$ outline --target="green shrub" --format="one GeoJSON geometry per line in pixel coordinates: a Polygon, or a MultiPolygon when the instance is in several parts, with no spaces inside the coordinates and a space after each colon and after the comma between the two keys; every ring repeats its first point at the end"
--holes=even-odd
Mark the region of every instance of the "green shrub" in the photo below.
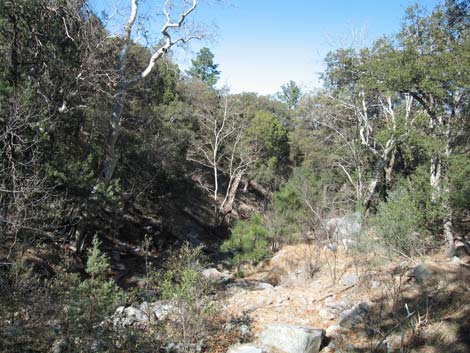
{"type": "Polygon", "coordinates": [[[470,209],[470,177],[469,179],[470,171],[470,157],[462,155],[453,157],[450,161],[449,166],[450,192],[450,200],[453,207],[460,210],[466,210],[470,209]]]}
{"type": "Polygon", "coordinates": [[[430,177],[430,166],[426,164],[417,168],[414,174],[407,180],[402,181],[402,186],[408,190],[408,194],[412,196],[413,201],[417,208],[420,214],[420,221],[422,227],[432,234],[440,234],[442,231],[442,220],[444,217],[445,212],[440,201],[441,200],[432,200],[433,191],[429,181],[430,177]]]}
{"type": "Polygon", "coordinates": [[[174,306],[173,314],[175,315],[176,319],[166,325],[167,333],[171,336],[186,343],[204,336],[208,323],[209,319],[217,310],[216,306],[209,296],[212,290],[211,284],[202,274],[202,269],[206,263],[206,259],[202,253],[202,247],[192,247],[188,244],[185,244],[177,251],[172,252],[166,262],[164,270],[157,272],[154,279],[162,299],[169,300],[174,306]]]}
{"type": "Polygon", "coordinates": [[[370,223],[380,240],[390,250],[397,250],[406,254],[410,254],[423,248],[425,244],[424,237],[421,226],[423,218],[422,214],[417,206],[415,201],[411,194],[405,188],[399,188],[391,192],[386,202],[382,202],[378,207],[377,213],[369,219],[370,223]]]}
{"type": "Polygon", "coordinates": [[[106,280],[106,272],[109,267],[109,258],[99,250],[101,243],[95,235],[93,241],[93,245],[90,256],[88,257],[86,271],[91,276],[71,289],[71,295],[72,301],[70,306],[71,310],[70,312],[72,321],[75,321],[78,326],[82,326],[84,329],[92,327],[92,324],[101,322],[112,314],[117,307],[125,303],[126,296],[122,289],[112,279],[106,280]]]}
{"type": "Polygon", "coordinates": [[[229,252],[233,254],[233,263],[238,266],[243,262],[249,261],[258,262],[267,256],[271,238],[270,234],[263,224],[260,216],[256,215],[249,221],[238,221],[232,229],[232,235],[221,245],[221,251],[227,253],[229,252]]]}
{"type": "Polygon", "coordinates": [[[237,278],[244,278],[245,276],[244,272],[242,270],[238,270],[234,273],[234,277],[237,278]]]}
{"type": "Polygon", "coordinates": [[[210,285],[204,277],[201,272],[204,267],[206,260],[202,253],[202,247],[192,247],[188,244],[184,244],[182,248],[171,253],[168,259],[164,269],[157,274],[157,285],[160,291],[160,294],[163,299],[176,299],[185,301],[189,303],[202,296],[206,295],[210,289],[210,285]]]}
{"type": "Polygon", "coordinates": [[[324,209],[325,205],[318,203],[323,197],[322,193],[324,182],[322,176],[305,167],[299,167],[294,169],[291,177],[274,196],[273,201],[273,214],[268,221],[269,225],[275,225],[276,231],[271,232],[279,236],[278,242],[292,242],[298,239],[298,235],[310,230],[316,225],[318,225],[318,219],[311,210],[319,208],[324,209]]]}

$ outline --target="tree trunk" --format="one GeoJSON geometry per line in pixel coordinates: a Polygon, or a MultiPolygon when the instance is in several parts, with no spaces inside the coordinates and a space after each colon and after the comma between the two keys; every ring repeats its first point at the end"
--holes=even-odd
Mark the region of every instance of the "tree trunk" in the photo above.
{"type": "Polygon", "coordinates": [[[107,183],[111,180],[119,157],[116,151],[116,145],[119,134],[123,109],[127,91],[132,87],[147,77],[152,71],[157,61],[162,57],[167,54],[171,47],[180,43],[185,43],[194,38],[201,38],[197,35],[195,36],[181,37],[173,41],[170,34],[170,30],[181,28],[186,19],[195,9],[197,5],[197,0],[183,2],[189,8],[183,9],[176,23],[172,21],[171,11],[172,3],[170,0],[166,0],[163,6],[163,11],[166,18],[166,22],[160,31],[164,38],[164,44],[157,50],[152,55],[146,68],[139,74],[131,79],[126,78],[126,67],[129,50],[132,44],[132,33],[135,22],[137,18],[138,6],[138,0],[132,0],[130,16],[124,28],[123,44],[117,59],[117,71],[118,85],[116,89],[115,96],[116,101],[113,104],[109,124],[109,130],[107,138],[105,142],[105,156],[99,178],[107,183]]]}
{"type": "Polygon", "coordinates": [[[105,143],[105,158],[102,165],[102,169],[99,176],[101,180],[103,180],[107,183],[111,180],[119,157],[116,151],[116,145],[119,135],[121,124],[121,120],[123,109],[124,92],[119,92],[120,95],[115,102],[112,107],[112,111],[111,116],[109,121],[109,125],[108,134],[105,143]]]}
{"type": "MultiPolygon", "coordinates": [[[[445,242],[447,250],[449,254],[453,254],[455,246],[455,236],[453,230],[453,219],[452,208],[450,204],[450,193],[448,173],[448,168],[444,168],[443,185],[442,189],[443,193],[443,207],[445,211],[445,215],[443,221],[443,229],[445,242]]],[[[447,163],[448,163],[451,154],[450,137],[450,122],[451,121],[447,120],[446,133],[446,146],[445,155],[447,163]]]]}
{"type": "Polygon", "coordinates": [[[243,172],[238,172],[234,177],[233,182],[232,182],[228,191],[226,201],[224,205],[223,206],[223,211],[225,216],[226,216],[232,212],[234,203],[239,186],[241,179],[243,175],[243,172]]]}
{"type": "Polygon", "coordinates": [[[451,254],[453,252],[455,243],[454,240],[453,226],[452,213],[450,206],[447,201],[444,204],[445,214],[443,222],[444,234],[445,242],[447,251],[451,254]]]}
{"type": "Polygon", "coordinates": [[[218,197],[218,167],[216,163],[216,159],[214,157],[213,168],[214,186],[214,191],[213,196],[215,201],[217,201],[218,197]]]}
{"type": "Polygon", "coordinates": [[[430,176],[430,185],[432,189],[432,193],[431,196],[432,202],[438,202],[439,198],[441,194],[441,189],[442,167],[442,162],[441,157],[442,156],[439,155],[431,157],[430,176]]]}
{"type": "Polygon", "coordinates": [[[390,159],[386,167],[385,168],[385,182],[386,192],[391,189],[392,183],[392,179],[394,164],[395,166],[396,149],[393,149],[392,153],[391,154],[390,159]]]}
{"type": "MultiPolygon", "coordinates": [[[[381,154],[376,162],[374,169],[373,175],[371,181],[369,182],[369,186],[367,190],[367,194],[363,203],[365,208],[365,212],[367,212],[371,205],[373,197],[375,194],[381,178],[382,178],[385,169],[390,159],[390,155],[392,151],[394,151],[395,147],[395,143],[393,140],[389,140],[386,147],[381,154]]],[[[391,170],[389,174],[390,179],[391,177],[391,170]]]]}
{"type": "Polygon", "coordinates": [[[446,145],[444,153],[439,153],[431,158],[430,183],[432,190],[432,202],[436,204],[440,202],[444,210],[445,214],[443,220],[443,235],[447,251],[449,255],[452,255],[454,249],[455,241],[453,229],[453,220],[452,209],[449,201],[450,193],[447,168],[444,164],[444,160],[448,161],[451,155],[450,138],[450,118],[436,117],[438,118],[431,118],[430,123],[431,128],[434,130],[438,127],[441,129],[445,128],[446,145]]]}

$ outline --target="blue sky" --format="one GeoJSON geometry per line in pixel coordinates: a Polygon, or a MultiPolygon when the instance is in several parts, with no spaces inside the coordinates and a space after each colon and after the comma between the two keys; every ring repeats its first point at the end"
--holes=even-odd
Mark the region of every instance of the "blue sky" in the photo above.
{"type": "MultiPolygon", "coordinates": [[[[233,92],[251,91],[263,94],[272,94],[279,90],[281,85],[291,80],[297,81],[306,91],[320,86],[319,74],[323,69],[323,60],[328,51],[353,44],[369,44],[375,39],[385,34],[397,33],[406,8],[414,2],[410,0],[224,0],[205,0],[198,8],[193,17],[198,22],[204,23],[209,30],[215,33],[215,40],[192,44],[192,50],[175,52],[175,60],[184,69],[188,67],[197,50],[202,46],[208,46],[214,54],[222,74],[219,85],[228,85],[233,92]]],[[[92,4],[99,12],[114,0],[92,0],[92,4]]],[[[430,9],[440,2],[439,0],[417,0],[418,3],[430,9]]],[[[146,14],[154,3],[158,5],[161,1],[145,0],[143,10],[146,14]]],[[[117,0],[123,13],[129,1],[117,0]]]]}

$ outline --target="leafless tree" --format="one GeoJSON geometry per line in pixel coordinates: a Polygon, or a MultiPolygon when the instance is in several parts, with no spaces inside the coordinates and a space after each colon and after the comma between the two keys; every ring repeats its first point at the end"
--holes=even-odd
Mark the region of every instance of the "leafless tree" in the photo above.
{"type": "Polygon", "coordinates": [[[206,99],[198,103],[199,109],[194,113],[199,125],[199,132],[193,142],[188,155],[188,159],[210,170],[212,175],[212,186],[206,187],[212,194],[217,206],[217,212],[226,215],[232,211],[233,206],[240,183],[248,168],[256,162],[258,154],[255,146],[250,145],[245,139],[247,132],[248,122],[240,110],[235,98],[226,94],[217,99],[220,101],[215,103],[206,99]],[[227,182],[225,188],[221,193],[220,180],[222,176],[227,182]]]}
{"type": "MultiPolygon", "coordinates": [[[[317,97],[312,97],[312,101],[308,103],[306,118],[313,127],[314,140],[323,148],[330,145],[334,148],[336,157],[333,162],[330,168],[337,168],[344,174],[354,191],[354,195],[348,196],[348,201],[355,203],[363,199],[364,187],[364,164],[361,157],[361,145],[360,140],[356,133],[357,123],[354,117],[350,115],[352,106],[343,100],[335,99],[330,96],[325,96],[320,92],[317,97]]],[[[324,194],[324,205],[326,208],[326,197],[324,194]]]]}
{"type": "MultiPolygon", "coordinates": [[[[349,180],[356,190],[358,200],[362,199],[366,211],[370,206],[373,198],[384,174],[386,186],[391,184],[397,146],[406,139],[413,125],[417,115],[413,108],[413,97],[407,94],[403,96],[393,96],[379,92],[372,96],[367,96],[364,91],[360,91],[356,100],[352,99],[344,100],[337,97],[330,97],[330,99],[344,107],[347,113],[346,119],[350,120],[356,124],[359,141],[362,146],[375,157],[376,161],[371,177],[363,191],[362,180],[354,181],[346,166],[339,164],[339,166],[347,176],[349,180]],[[388,132],[386,142],[380,142],[376,137],[376,131],[385,128],[388,132]],[[396,115],[400,114],[400,118],[396,115]]],[[[339,134],[352,151],[357,154],[355,147],[340,130],[330,126],[335,133],[339,134]]]]}
{"type": "Polygon", "coordinates": [[[370,206],[374,195],[376,191],[382,175],[385,173],[385,181],[388,186],[391,183],[393,168],[395,161],[396,148],[398,144],[404,141],[407,137],[414,122],[412,114],[413,98],[409,95],[404,95],[404,111],[402,123],[404,126],[400,127],[401,134],[398,131],[396,107],[392,103],[391,95],[379,96],[377,100],[380,109],[379,113],[387,130],[389,130],[387,141],[383,144],[378,143],[376,139],[371,138],[374,128],[368,113],[367,101],[363,92],[361,94],[361,109],[357,109],[355,113],[358,118],[360,126],[360,135],[362,143],[376,158],[376,162],[371,180],[367,189],[367,193],[364,200],[364,205],[367,210],[370,206]]]}
{"type": "Polygon", "coordinates": [[[17,243],[19,232],[26,230],[32,230],[36,234],[45,233],[42,224],[45,218],[43,213],[45,201],[52,198],[52,193],[46,182],[46,178],[40,165],[39,141],[41,132],[39,121],[40,117],[36,111],[26,103],[27,98],[23,99],[20,95],[16,95],[10,102],[9,113],[3,123],[0,132],[0,152],[2,156],[2,162],[0,172],[0,229],[4,236],[12,237],[10,251],[17,243]]]}

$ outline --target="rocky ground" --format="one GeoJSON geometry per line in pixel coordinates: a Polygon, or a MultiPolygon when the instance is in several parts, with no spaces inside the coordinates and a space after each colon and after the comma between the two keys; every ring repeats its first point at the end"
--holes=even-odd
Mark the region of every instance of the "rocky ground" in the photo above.
{"type": "MultiPolygon", "coordinates": [[[[223,336],[232,337],[225,343],[218,337],[214,337],[213,352],[248,353],[276,352],[297,353],[388,352],[441,353],[470,353],[470,258],[465,256],[449,258],[442,254],[413,259],[402,255],[393,257],[393,261],[377,254],[367,256],[342,249],[333,250],[305,244],[286,246],[271,258],[255,267],[245,266],[241,269],[244,274],[244,278],[234,278],[234,272],[221,267],[204,269],[203,275],[215,283],[217,289],[216,300],[220,308],[223,336]],[[232,345],[237,339],[239,344],[232,345]]],[[[136,307],[119,308],[114,315],[114,324],[121,326],[145,325],[155,320],[164,320],[172,313],[171,303],[160,302],[150,303],[145,302],[136,307]]],[[[172,348],[167,352],[179,352],[172,348]]]]}
{"type": "Polygon", "coordinates": [[[232,347],[231,353],[248,352],[254,353],[275,349],[282,352],[347,352],[409,352],[470,352],[470,271],[468,258],[448,258],[438,255],[417,260],[402,257],[392,262],[318,248],[308,245],[286,246],[269,261],[254,268],[245,268],[246,278],[229,281],[226,273],[217,279],[225,283],[226,296],[223,306],[224,315],[228,317],[249,317],[252,321],[253,344],[232,347]],[[320,337],[317,346],[315,337],[320,337]],[[310,332],[304,328],[315,329],[310,332]]]}

